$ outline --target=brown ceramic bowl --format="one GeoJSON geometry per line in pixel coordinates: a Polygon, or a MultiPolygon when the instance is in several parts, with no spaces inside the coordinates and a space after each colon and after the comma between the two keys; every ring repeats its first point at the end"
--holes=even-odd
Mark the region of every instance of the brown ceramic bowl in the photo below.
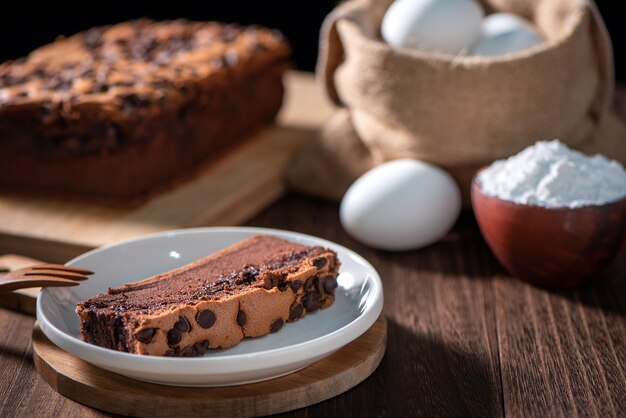
{"type": "Polygon", "coordinates": [[[552,288],[574,288],[600,279],[618,255],[626,246],[626,197],[618,201],[600,206],[588,206],[574,209],[564,208],[545,208],[533,205],[517,204],[484,194],[478,184],[476,175],[473,180],[471,194],[473,210],[484,238],[499,261],[512,275],[536,285],[552,288]]]}

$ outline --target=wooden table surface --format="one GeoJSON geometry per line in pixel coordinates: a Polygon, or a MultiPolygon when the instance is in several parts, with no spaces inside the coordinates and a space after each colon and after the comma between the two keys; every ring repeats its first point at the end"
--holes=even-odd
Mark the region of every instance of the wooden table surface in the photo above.
{"type": "MultiPolygon", "coordinates": [[[[442,241],[423,250],[399,253],[376,251],[359,244],[346,235],[339,224],[337,205],[290,194],[252,220],[249,225],[289,229],[316,235],[345,245],[362,254],[377,268],[384,282],[385,307],[389,328],[387,353],[377,371],[367,380],[352,390],[326,402],[286,414],[294,417],[317,416],[382,416],[395,417],[425,415],[449,416],[468,415],[491,416],[617,416],[626,414],[626,263],[623,259],[602,284],[579,291],[549,292],[520,282],[506,275],[487,248],[470,213],[464,213],[452,232],[442,241]]],[[[30,339],[34,318],[0,309],[0,416],[99,416],[106,415],[60,396],[38,377],[33,365],[30,339]]]]}
{"type": "MultiPolygon", "coordinates": [[[[347,393],[308,408],[283,414],[292,417],[326,416],[385,417],[428,416],[626,416],[626,257],[622,257],[606,279],[597,285],[576,291],[548,291],[525,284],[507,275],[498,264],[484,242],[471,214],[464,213],[452,231],[439,243],[418,251],[395,253],[373,250],[354,241],[342,229],[338,220],[338,205],[290,193],[251,221],[249,225],[288,229],[311,234],[338,242],[362,254],[377,268],[384,282],[386,314],[389,328],[387,352],[381,364],[371,377],[347,393]]],[[[32,361],[31,332],[35,318],[0,308],[0,417],[65,416],[109,416],[58,395],[38,377],[32,361]]],[[[49,244],[25,240],[18,248],[26,255],[42,258],[49,244]]],[[[78,254],[82,248],[56,248],[52,262],[78,254]]],[[[622,90],[618,107],[626,115],[626,90],[622,90]]]]}

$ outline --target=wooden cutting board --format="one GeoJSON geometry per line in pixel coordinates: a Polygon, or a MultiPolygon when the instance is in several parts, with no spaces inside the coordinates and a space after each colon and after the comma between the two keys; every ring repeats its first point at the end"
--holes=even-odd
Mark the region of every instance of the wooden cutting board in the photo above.
{"type": "Polygon", "coordinates": [[[285,189],[283,177],[285,169],[294,155],[313,138],[316,130],[331,113],[331,106],[325,99],[310,73],[291,72],[286,77],[286,93],[285,102],[275,126],[266,129],[220,160],[206,167],[194,178],[158,195],[140,207],[132,209],[115,208],[58,199],[28,197],[23,195],[0,193],[0,242],[0,248],[18,247],[20,239],[44,240],[87,248],[91,248],[153,232],[187,227],[237,224],[247,220],[281,196],[285,189]]]}
{"type": "Polygon", "coordinates": [[[364,380],[376,369],[383,357],[386,346],[387,326],[385,317],[382,313],[372,327],[360,337],[331,355],[308,367],[288,375],[263,382],[231,387],[203,388],[188,388],[164,386],[137,381],[98,368],[62,350],[48,340],[36,323],[33,333],[33,359],[40,376],[56,391],[69,398],[92,407],[123,415],[159,417],[164,416],[190,417],[201,416],[213,417],[269,415],[300,408],[323,401],[346,391],[364,380]]]}

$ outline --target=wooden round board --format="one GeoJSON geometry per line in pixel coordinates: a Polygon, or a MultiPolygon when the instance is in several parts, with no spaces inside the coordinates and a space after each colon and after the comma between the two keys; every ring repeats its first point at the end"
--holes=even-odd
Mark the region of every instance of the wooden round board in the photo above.
{"type": "Polygon", "coordinates": [[[385,317],[382,313],[372,327],[360,337],[331,355],[312,365],[286,376],[262,382],[238,386],[213,388],[173,387],[141,382],[96,367],[64,351],[49,341],[36,323],[33,332],[33,354],[35,366],[43,379],[61,395],[94,408],[125,415],[158,417],[175,415],[179,417],[202,416],[216,417],[233,416],[258,416],[284,412],[308,406],[341,394],[364,380],[376,369],[383,357],[386,346],[387,326],[385,317]]]}

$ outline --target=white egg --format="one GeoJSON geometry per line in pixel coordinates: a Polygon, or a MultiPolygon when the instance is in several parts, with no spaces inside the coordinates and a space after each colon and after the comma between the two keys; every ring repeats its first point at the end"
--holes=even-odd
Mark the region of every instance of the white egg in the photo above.
{"type": "Polygon", "coordinates": [[[509,13],[498,13],[487,16],[483,21],[482,26],[482,37],[473,49],[471,54],[479,56],[493,56],[504,55],[522,51],[542,43],[544,39],[532,26],[529,22],[517,15],[509,13]]]}
{"type": "Polygon", "coordinates": [[[481,20],[484,14],[481,6],[475,0],[395,0],[388,9],[382,21],[381,32],[383,39],[394,48],[406,47],[455,55],[468,51],[481,35],[481,20]]]}
{"type": "Polygon", "coordinates": [[[461,196],[458,186],[448,173],[433,165],[411,159],[402,159],[385,163],[369,171],[359,178],[347,191],[341,203],[340,212],[341,223],[347,232],[356,239],[372,247],[389,250],[406,250],[419,248],[437,241],[449,231],[458,217],[461,207],[461,196]]]}

